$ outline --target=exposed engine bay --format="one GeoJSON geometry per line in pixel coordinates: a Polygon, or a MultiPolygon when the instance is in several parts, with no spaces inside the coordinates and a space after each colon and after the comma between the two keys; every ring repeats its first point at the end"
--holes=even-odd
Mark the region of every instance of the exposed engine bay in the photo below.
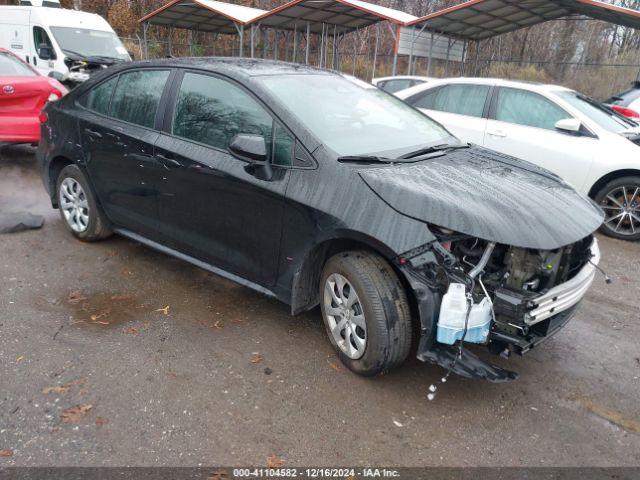
{"type": "Polygon", "coordinates": [[[554,250],[546,251],[514,247],[489,242],[447,230],[433,228],[438,240],[430,245],[431,251],[415,252],[419,254],[411,260],[413,273],[421,276],[430,290],[436,292],[431,301],[439,305],[431,311],[431,325],[423,325],[423,337],[418,357],[454,370],[460,375],[497,381],[508,381],[518,376],[512,372],[507,372],[483,362],[471,352],[462,351],[462,342],[485,344],[492,353],[507,357],[514,353],[522,355],[558,331],[569,321],[594,279],[600,257],[597,242],[592,235],[574,244],[554,250]],[[456,342],[461,348],[456,352],[456,342]]]}

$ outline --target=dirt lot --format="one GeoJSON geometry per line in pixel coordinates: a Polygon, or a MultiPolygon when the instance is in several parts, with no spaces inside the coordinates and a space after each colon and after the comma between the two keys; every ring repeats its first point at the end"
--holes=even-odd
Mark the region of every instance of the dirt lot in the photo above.
{"type": "Polygon", "coordinates": [[[273,453],[290,465],[492,466],[496,465],[561,466],[640,466],[640,245],[601,238],[603,266],[617,282],[609,287],[599,277],[575,320],[560,334],[524,358],[499,361],[522,374],[518,382],[502,385],[452,378],[433,403],[426,400],[428,386],[442,375],[441,369],[412,360],[399,370],[375,379],[359,378],[340,367],[325,336],[318,310],[292,319],[285,305],[117,236],[99,244],[81,244],[66,233],[56,211],[51,210],[35,166],[31,148],[10,148],[0,153],[0,211],[29,211],[46,215],[45,228],[39,231],[0,236],[0,466],[41,465],[264,465],[273,453]]]}

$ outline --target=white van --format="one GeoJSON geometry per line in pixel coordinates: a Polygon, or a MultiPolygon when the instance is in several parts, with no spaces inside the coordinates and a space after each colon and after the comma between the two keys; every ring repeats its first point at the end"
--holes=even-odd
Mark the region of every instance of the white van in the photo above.
{"type": "Polygon", "coordinates": [[[53,76],[61,81],[69,83],[79,83],[88,79],[90,74],[94,71],[122,61],[131,61],[131,57],[107,21],[96,14],[61,8],[58,0],[30,0],[31,6],[14,6],[0,6],[0,46],[11,51],[46,75],[53,76]]]}

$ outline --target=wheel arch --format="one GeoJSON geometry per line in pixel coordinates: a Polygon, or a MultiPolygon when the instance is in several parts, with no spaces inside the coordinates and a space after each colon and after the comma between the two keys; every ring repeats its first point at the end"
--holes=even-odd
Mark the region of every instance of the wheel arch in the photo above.
{"type": "Polygon", "coordinates": [[[48,167],[48,192],[49,190],[52,205],[54,208],[58,208],[58,203],[56,189],[56,184],[58,177],[60,173],[66,166],[71,165],[76,163],[67,157],[62,155],[58,155],[51,160],[48,167]]]}
{"type": "Polygon", "coordinates": [[[589,197],[594,200],[596,196],[603,187],[610,182],[619,178],[629,176],[640,176],[640,170],[634,169],[621,169],[609,173],[600,178],[592,187],[589,192],[589,197]]]}
{"type": "Polygon", "coordinates": [[[412,318],[416,318],[415,315],[418,310],[418,301],[407,279],[394,260],[398,256],[389,247],[375,239],[357,232],[343,231],[339,234],[323,240],[313,246],[306,254],[303,260],[293,276],[291,296],[291,314],[297,315],[316,307],[319,303],[318,295],[322,271],[327,261],[332,257],[342,252],[362,250],[377,254],[386,261],[397,275],[405,290],[411,309],[412,318]]]}

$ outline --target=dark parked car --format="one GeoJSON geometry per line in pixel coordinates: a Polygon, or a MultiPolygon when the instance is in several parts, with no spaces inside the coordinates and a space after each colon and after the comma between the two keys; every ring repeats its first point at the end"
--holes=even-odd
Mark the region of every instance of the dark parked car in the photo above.
{"type": "Polygon", "coordinates": [[[602,224],[602,211],[554,175],[530,164],[475,146],[464,145],[428,117],[385,92],[356,79],[309,67],[275,62],[232,59],[169,59],[116,66],[84,83],[65,98],[47,107],[38,157],[47,190],[70,232],[81,241],[95,241],[116,232],[288,303],[294,315],[320,305],[328,335],[343,362],[357,374],[372,375],[402,364],[416,340],[418,357],[465,376],[500,381],[512,380],[517,375],[488,363],[462,347],[462,341],[480,343],[496,353],[525,353],[567,324],[593,280],[600,253],[592,233],[602,224]]]}

